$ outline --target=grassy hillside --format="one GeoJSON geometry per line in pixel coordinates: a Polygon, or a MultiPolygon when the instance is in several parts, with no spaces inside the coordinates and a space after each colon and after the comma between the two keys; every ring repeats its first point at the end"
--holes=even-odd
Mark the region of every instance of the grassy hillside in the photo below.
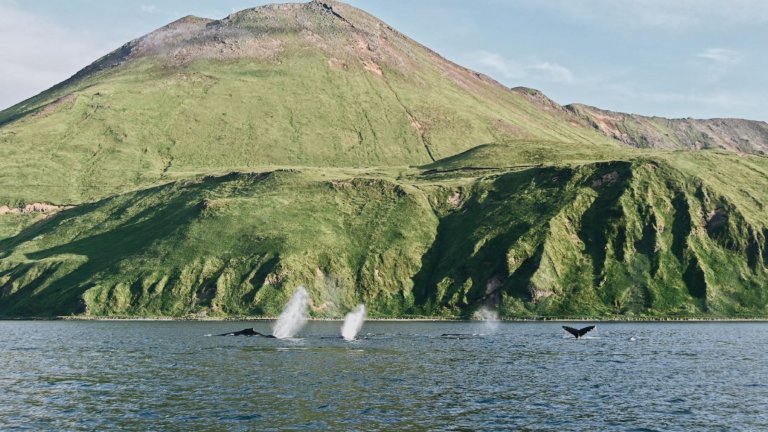
{"type": "Polygon", "coordinates": [[[0,243],[0,315],[84,314],[88,315],[175,316],[276,315],[296,285],[303,284],[310,290],[313,316],[338,317],[361,301],[369,305],[372,316],[466,316],[483,305],[497,308],[507,317],[560,316],[763,316],[768,312],[766,218],[739,206],[739,198],[720,194],[714,186],[673,166],[681,162],[674,157],[502,169],[478,178],[466,177],[464,171],[409,171],[396,180],[386,173],[318,170],[239,173],[180,181],[113,197],[61,212],[0,243]]]}
{"type": "Polygon", "coordinates": [[[317,312],[339,315],[341,306],[351,306],[362,300],[378,305],[379,313],[388,313],[387,303],[400,308],[402,293],[410,291],[409,276],[432,235],[429,225],[408,227],[410,221],[434,218],[423,196],[407,194],[402,186],[376,179],[344,179],[320,181],[298,172],[274,172],[261,174],[235,174],[178,182],[114,197],[63,212],[1,243],[2,257],[3,314],[36,314],[85,312],[96,314],[177,315],[198,312],[214,314],[277,314],[290,288],[302,282],[314,286],[313,298],[317,312]],[[373,289],[358,285],[361,266],[374,274],[376,268],[386,269],[387,284],[373,289]]]}
{"type": "Polygon", "coordinates": [[[537,140],[558,144],[552,148],[598,155],[618,147],[608,138],[585,126],[561,121],[488,78],[456,66],[362,12],[341,4],[334,7],[339,16],[314,3],[247,10],[218,21],[183,19],[120,48],[61,85],[0,113],[0,204],[21,201],[67,203],[81,202],[189,175],[224,170],[263,170],[272,167],[349,167],[422,165],[486,143],[514,140],[522,153],[537,140]]]}
{"type": "Polygon", "coordinates": [[[363,12],[337,2],[317,1],[298,5],[276,5],[242,11],[218,21],[187,17],[127,44],[53,88],[0,113],[0,316],[275,316],[298,284],[310,290],[312,317],[339,317],[362,301],[374,317],[432,316],[467,317],[484,305],[508,317],[768,317],[768,157],[720,151],[676,151],[627,147],[533,89],[506,89],[489,78],[455,65],[363,12]]]}

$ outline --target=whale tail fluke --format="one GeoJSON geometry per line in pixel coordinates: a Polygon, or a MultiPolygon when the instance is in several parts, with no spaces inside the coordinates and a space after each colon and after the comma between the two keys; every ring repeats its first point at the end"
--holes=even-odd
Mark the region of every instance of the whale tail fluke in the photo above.
{"type": "Polygon", "coordinates": [[[562,326],[564,330],[573,335],[577,339],[582,337],[587,333],[595,328],[594,324],[593,326],[589,326],[579,329],[567,326],[562,326]]]}

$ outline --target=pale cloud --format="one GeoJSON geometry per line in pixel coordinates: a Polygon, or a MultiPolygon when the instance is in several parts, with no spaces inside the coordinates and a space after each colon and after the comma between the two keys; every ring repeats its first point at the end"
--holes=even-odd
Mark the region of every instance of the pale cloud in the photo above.
{"type": "Polygon", "coordinates": [[[719,25],[760,25],[768,22],[768,0],[730,0],[726,2],[719,0],[607,0],[582,0],[578,1],[566,0],[528,0],[539,6],[549,7],[581,20],[596,20],[621,26],[638,27],[648,27],[678,30],[715,23],[719,25]]]}
{"type": "Polygon", "coordinates": [[[4,82],[14,84],[0,86],[0,110],[11,106],[48,88],[67,78],[116,46],[104,40],[95,40],[20,9],[16,3],[0,3],[0,27],[4,33],[0,41],[0,75],[4,82]]]}
{"type": "Polygon", "coordinates": [[[572,83],[574,80],[574,76],[571,70],[557,63],[545,62],[533,64],[526,66],[529,71],[542,74],[551,79],[549,80],[566,83],[572,83]]]}
{"type": "Polygon", "coordinates": [[[158,11],[158,9],[156,5],[149,5],[143,4],[140,6],[140,10],[143,12],[148,13],[154,13],[158,11]]]}
{"type": "Polygon", "coordinates": [[[696,55],[697,57],[707,59],[721,65],[734,65],[740,63],[743,57],[743,55],[738,51],[720,48],[710,48],[696,55]]]}
{"type": "MultiPolygon", "coordinates": [[[[670,116],[672,111],[679,112],[678,117],[685,117],[698,115],[692,109],[698,112],[708,112],[723,113],[735,111],[740,112],[752,112],[763,105],[759,95],[737,91],[717,90],[684,92],[670,91],[659,91],[648,89],[641,89],[625,84],[607,84],[601,88],[604,96],[616,103],[626,106],[633,104],[640,106],[663,106],[669,110],[666,114],[662,112],[645,112],[640,114],[651,115],[663,115],[670,116]]],[[[721,118],[724,114],[714,114],[721,118]]]]}
{"type": "Polygon", "coordinates": [[[741,52],[729,49],[719,48],[710,48],[696,55],[696,57],[706,60],[708,63],[706,70],[706,79],[710,82],[715,82],[720,80],[743,61],[743,56],[741,52]]]}
{"type": "Polygon", "coordinates": [[[484,69],[489,68],[498,73],[504,78],[508,80],[518,80],[536,78],[552,82],[563,83],[568,84],[574,82],[574,75],[572,71],[566,67],[554,62],[545,61],[519,62],[511,60],[498,53],[486,51],[478,51],[469,55],[469,61],[476,64],[484,69]]]}
{"type": "Polygon", "coordinates": [[[693,104],[702,104],[730,109],[731,108],[748,105],[749,98],[746,98],[745,95],[727,92],[695,93],[689,94],[670,92],[642,92],[637,94],[637,97],[648,102],[674,103],[693,104]]]}

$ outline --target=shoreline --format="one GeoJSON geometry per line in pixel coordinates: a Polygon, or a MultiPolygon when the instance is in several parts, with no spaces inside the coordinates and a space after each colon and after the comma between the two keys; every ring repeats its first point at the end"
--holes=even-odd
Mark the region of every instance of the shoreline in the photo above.
{"type": "MultiPolygon", "coordinates": [[[[559,323],[582,322],[609,323],[629,323],[633,322],[648,323],[668,323],[672,322],[685,323],[696,323],[715,322],[726,323],[731,322],[735,323],[746,322],[768,322],[768,317],[741,318],[731,317],[664,317],[624,318],[542,317],[540,318],[508,318],[495,320],[500,323],[541,323],[546,322],[559,323]]],[[[246,322],[269,322],[277,320],[277,317],[97,317],[75,316],[56,316],[54,317],[0,317],[0,321],[87,321],[152,322],[229,322],[233,321],[246,322]]],[[[486,322],[486,320],[436,317],[421,317],[417,318],[366,318],[365,322],[454,322],[475,323],[486,322]]],[[[309,318],[307,322],[343,322],[344,318],[309,318]]]]}

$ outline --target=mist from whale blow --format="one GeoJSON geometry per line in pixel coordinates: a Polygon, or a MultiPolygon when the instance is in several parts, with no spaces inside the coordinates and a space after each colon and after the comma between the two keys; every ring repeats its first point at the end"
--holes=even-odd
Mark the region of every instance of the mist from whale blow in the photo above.
{"type": "Polygon", "coordinates": [[[366,316],[366,309],[364,304],[359,304],[356,309],[345,316],[345,320],[341,330],[341,334],[344,339],[348,341],[354,340],[361,329],[366,316]]]}
{"type": "Polygon", "coordinates": [[[280,339],[294,337],[298,332],[307,322],[307,311],[309,296],[304,286],[299,286],[291,298],[278,318],[277,322],[273,325],[273,336],[280,339]]]}
{"type": "Polygon", "coordinates": [[[498,313],[495,311],[486,307],[482,307],[473,313],[473,319],[477,320],[484,321],[485,327],[487,331],[492,333],[496,331],[498,327],[499,320],[498,313]]]}

